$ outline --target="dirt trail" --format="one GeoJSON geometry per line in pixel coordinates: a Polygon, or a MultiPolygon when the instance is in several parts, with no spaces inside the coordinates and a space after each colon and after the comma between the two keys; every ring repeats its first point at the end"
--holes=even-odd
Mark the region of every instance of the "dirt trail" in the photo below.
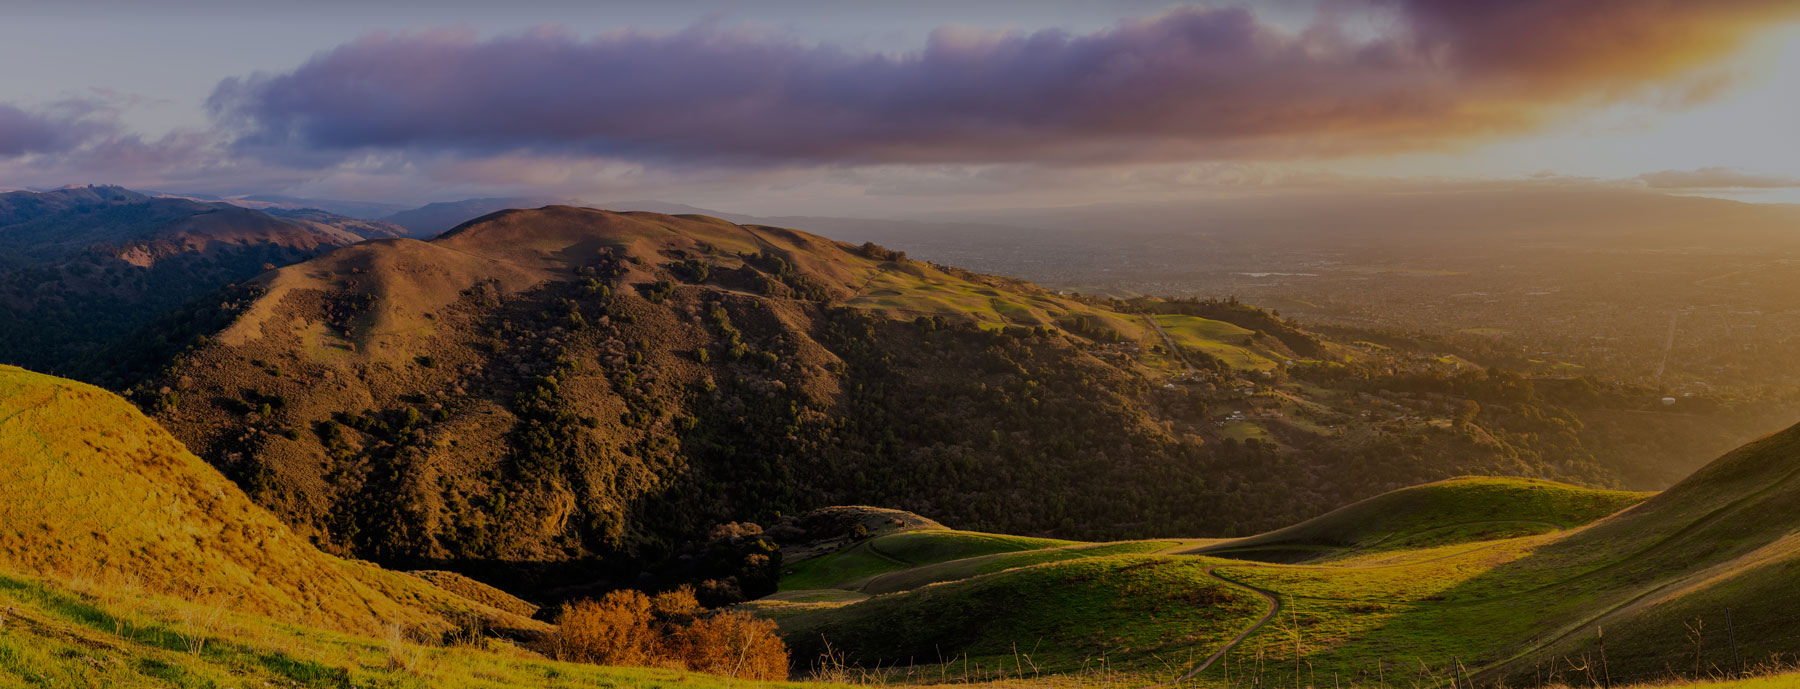
{"type": "Polygon", "coordinates": [[[1231,580],[1217,574],[1214,571],[1223,565],[1206,568],[1205,574],[1228,585],[1249,590],[1257,594],[1265,600],[1268,606],[1265,614],[1223,645],[1211,655],[1201,662],[1193,666],[1182,675],[1167,682],[1151,685],[1145,689],[1176,686],[1195,677],[1221,659],[1231,650],[1264,627],[1278,615],[1282,608],[1279,598],[1275,593],[1255,586],[1231,580]]]}
{"type": "Polygon", "coordinates": [[[1198,371],[1188,361],[1180,349],[1152,315],[1143,315],[1144,320],[1159,334],[1173,357],[1180,361],[1187,373],[1192,374],[1198,371]]]}
{"type": "MultiPolygon", "coordinates": [[[[1178,677],[1167,682],[1151,685],[1145,689],[1174,686],[1198,676],[1232,650],[1268,624],[1281,610],[1282,606],[1276,593],[1249,583],[1235,580],[1217,573],[1220,568],[1251,569],[1257,568],[1276,569],[1378,569],[1425,564],[1475,553],[1499,546],[1509,539],[1501,539],[1496,542],[1427,559],[1400,563],[1357,565],[1281,565],[1250,562],[1214,565],[1204,570],[1205,574],[1228,585],[1256,593],[1267,601],[1268,608],[1264,615],[1210,655],[1178,677]]],[[[1486,520],[1450,524],[1407,534],[1406,539],[1438,531],[1475,525],[1510,523],[1526,523],[1552,526],[1559,531],[1567,530],[1562,525],[1538,520],[1486,520]]],[[[1347,550],[1341,554],[1346,555],[1368,549],[1392,539],[1397,533],[1387,535],[1367,545],[1347,550]]],[[[1208,555],[1207,548],[1201,548],[1177,554],[1208,555]]],[[[1231,552],[1227,549],[1213,552],[1231,552]]]]}

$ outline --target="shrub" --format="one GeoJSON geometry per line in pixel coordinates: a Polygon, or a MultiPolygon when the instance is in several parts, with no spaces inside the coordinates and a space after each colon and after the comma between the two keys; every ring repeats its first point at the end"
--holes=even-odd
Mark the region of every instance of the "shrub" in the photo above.
{"type": "Polygon", "coordinates": [[[694,589],[690,586],[685,585],[675,590],[658,594],[651,598],[652,614],[662,623],[670,625],[684,625],[692,622],[703,610],[695,596],[694,589]]]}
{"type": "Polygon", "coordinates": [[[787,679],[789,656],[775,624],[737,611],[706,616],[693,587],[684,587],[650,597],[636,590],[613,591],[598,601],[584,600],[564,605],[557,618],[559,629],[550,640],[551,651],[560,659],[602,664],[672,667],[758,681],[787,679]]]}
{"type": "Polygon", "coordinates": [[[773,621],[756,618],[746,613],[731,611],[699,619],[672,635],[669,642],[671,656],[680,660],[688,669],[722,676],[760,681],[777,681],[787,679],[789,663],[788,651],[776,631],[777,627],[773,621]]]}
{"type": "Polygon", "coordinates": [[[637,590],[617,590],[609,593],[599,601],[587,599],[564,605],[558,615],[558,628],[553,644],[560,659],[608,665],[646,665],[650,659],[651,644],[655,637],[652,629],[651,600],[637,590]]]}

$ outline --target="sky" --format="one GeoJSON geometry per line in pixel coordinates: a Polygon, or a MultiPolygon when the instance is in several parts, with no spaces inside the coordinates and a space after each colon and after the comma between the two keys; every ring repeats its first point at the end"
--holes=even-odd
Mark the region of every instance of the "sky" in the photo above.
{"type": "Polygon", "coordinates": [[[763,215],[891,215],[944,210],[1185,199],[1339,189],[1390,192],[1500,185],[1597,185],[1772,202],[1800,203],[1800,0],[1289,0],[1180,4],[1132,0],[873,3],[848,0],[601,2],[146,2],[13,0],[0,27],[0,188],[40,188],[101,182],[171,192],[223,195],[270,194],[411,204],[476,196],[544,195],[597,201],[655,199],[763,215]]]}

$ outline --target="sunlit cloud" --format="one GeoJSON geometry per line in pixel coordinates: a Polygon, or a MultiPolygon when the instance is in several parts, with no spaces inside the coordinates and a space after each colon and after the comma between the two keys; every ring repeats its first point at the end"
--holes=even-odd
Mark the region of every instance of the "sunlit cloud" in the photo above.
{"type": "MultiPolygon", "coordinates": [[[[1408,155],[1465,156],[1497,142],[1529,140],[1591,113],[1622,109],[1648,117],[1716,102],[1744,80],[1726,60],[1771,26],[1800,14],[1800,4],[1783,0],[1726,0],[1704,3],[1531,0],[1322,0],[1310,19],[1242,7],[1186,6],[1085,31],[940,28],[914,49],[879,52],[709,21],[673,33],[624,29],[587,36],[554,26],[494,37],[463,29],[368,34],[286,69],[228,77],[213,88],[204,122],[148,137],[121,124],[128,109],[156,107],[141,96],[96,92],[46,105],[0,104],[0,185],[100,182],[223,194],[261,192],[392,200],[532,193],[615,198],[654,195],[832,203],[854,198],[891,208],[915,197],[1057,202],[1072,190],[1109,199],[1346,186],[1362,178],[1393,184],[1408,155]]],[[[1609,185],[1682,191],[1792,187],[1782,176],[1692,166],[1743,162],[1724,158],[1635,164],[1611,177],[1670,168],[1609,185]]],[[[1424,178],[1480,170],[1461,164],[1413,173],[1424,178]]]]}
{"type": "Polygon", "coordinates": [[[1504,2],[1370,1],[1369,6],[1397,14],[1392,34],[1356,38],[1330,13],[1297,33],[1262,21],[1249,9],[1186,7],[1086,34],[941,29],[918,51],[897,55],[862,52],[760,32],[700,28],[668,34],[619,31],[585,39],[555,28],[483,41],[467,30],[371,35],[322,54],[289,72],[227,79],[208,104],[246,153],[304,158],[370,149],[453,151],[469,157],[532,151],[673,164],[748,165],[1019,162],[1089,164],[1177,160],[1290,159],[1425,148],[1531,130],[1562,109],[1642,97],[1677,104],[1705,100],[1718,92],[1726,76],[1695,69],[1730,51],[1767,20],[1797,12],[1796,3],[1746,0],[1700,3],[1529,0],[1504,2]]]}

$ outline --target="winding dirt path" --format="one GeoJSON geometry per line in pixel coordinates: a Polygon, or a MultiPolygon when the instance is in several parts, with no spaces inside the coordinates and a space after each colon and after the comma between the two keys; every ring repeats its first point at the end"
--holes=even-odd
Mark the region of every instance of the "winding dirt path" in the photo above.
{"type": "Polygon", "coordinates": [[[1151,685],[1145,689],[1176,686],[1197,676],[1222,658],[1230,651],[1271,622],[1282,609],[1279,597],[1273,592],[1253,585],[1235,581],[1216,574],[1215,570],[1221,567],[1234,565],[1219,565],[1204,569],[1205,574],[1228,585],[1249,590],[1257,594],[1267,602],[1267,609],[1264,615],[1255,621],[1201,662],[1188,669],[1185,673],[1167,682],[1151,685]]]}
{"type": "MultiPolygon", "coordinates": [[[[1379,569],[1426,564],[1475,553],[1503,545],[1508,539],[1499,539],[1495,542],[1427,559],[1396,563],[1357,565],[1282,565],[1245,561],[1241,564],[1231,563],[1210,566],[1203,571],[1207,576],[1231,586],[1253,592],[1263,598],[1269,604],[1265,614],[1221,646],[1205,659],[1191,667],[1181,675],[1169,681],[1148,686],[1143,689],[1156,689],[1175,686],[1192,679],[1209,668],[1273,620],[1283,607],[1277,593],[1246,582],[1235,580],[1218,573],[1221,568],[1252,569],[1335,569],[1356,570],[1379,569]]],[[[1434,532],[1470,526],[1513,523],[1553,526],[1558,532],[1567,530],[1564,526],[1551,522],[1536,520],[1484,520],[1450,524],[1407,534],[1403,538],[1412,538],[1434,532]]],[[[1387,535],[1367,545],[1346,550],[1339,555],[1346,555],[1369,549],[1392,539],[1398,533],[1387,535]]],[[[1213,551],[1203,548],[1176,554],[1207,556],[1213,553],[1234,552],[1229,548],[1213,551]]]]}

